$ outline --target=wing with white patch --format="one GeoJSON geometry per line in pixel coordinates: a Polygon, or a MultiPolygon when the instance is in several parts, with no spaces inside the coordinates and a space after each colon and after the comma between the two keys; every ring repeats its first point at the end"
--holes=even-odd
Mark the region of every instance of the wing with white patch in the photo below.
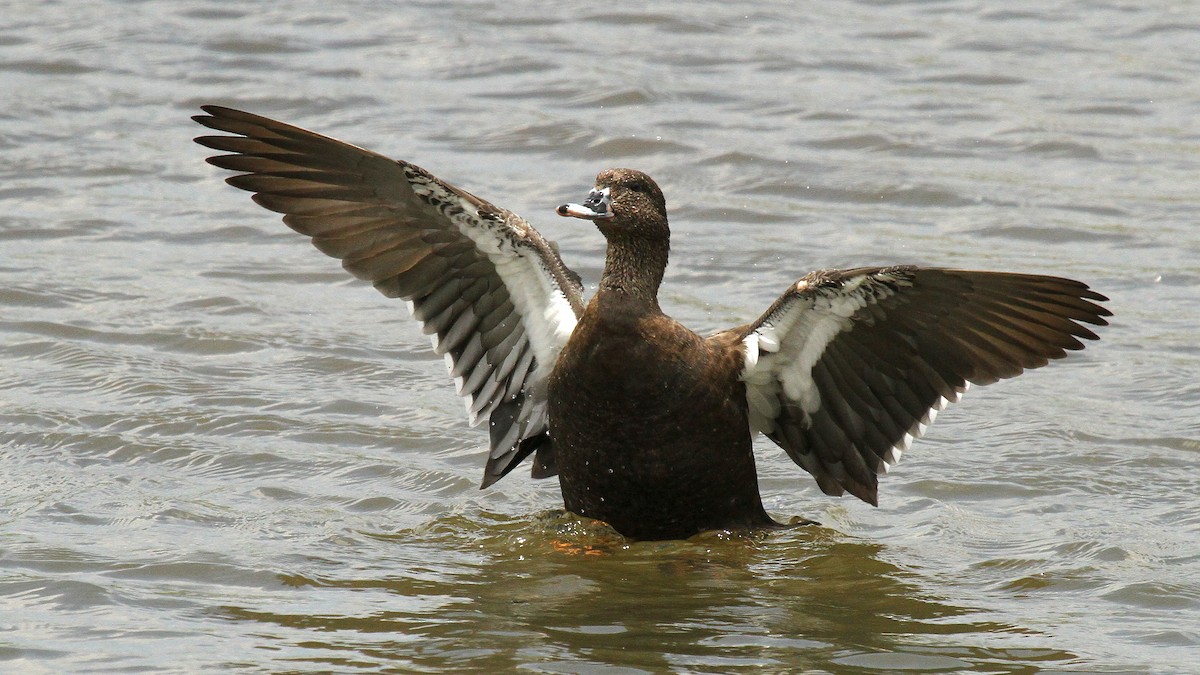
{"type": "Polygon", "coordinates": [[[746,353],[743,372],[752,431],[761,431],[783,448],[796,463],[813,475],[824,493],[840,496],[845,490],[871,504],[877,504],[877,475],[886,472],[947,404],[958,401],[971,384],[984,385],[1036,368],[1083,346],[1079,339],[1098,339],[1084,324],[1105,325],[1110,312],[1096,303],[1108,299],[1079,282],[1050,276],[900,267],[812,272],[787,290],[758,321],[738,330],[746,353]]]}
{"type": "Polygon", "coordinates": [[[583,308],[580,278],[564,266],[555,248],[522,218],[442,181],[421,168],[267,118],[219,106],[203,106],[206,114],[192,118],[207,127],[237,135],[197,137],[197,143],[228,154],[208,158],[209,163],[241,173],[226,180],[232,185],[254,193],[254,202],[284,215],[284,223],[309,238],[320,251],[342,260],[344,267],[356,277],[371,281],[385,296],[405,299],[438,353],[444,355],[460,394],[465,397],[472,426],[487,417],[490,421],[491,448],[483,482],[485,487],[504,475],[532,452],[539,453],[534,475],[545,476],[555,473],[547,429],[545,381],[583,308]]]}

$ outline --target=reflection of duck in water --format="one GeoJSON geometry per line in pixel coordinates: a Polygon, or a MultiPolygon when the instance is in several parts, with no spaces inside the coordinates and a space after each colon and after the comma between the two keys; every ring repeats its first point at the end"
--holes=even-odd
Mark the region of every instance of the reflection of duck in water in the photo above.
{"type": "Polygon", "coordinates": [[[241,173],[227,182],[252,192],[257,203],[284,214],[284,222],[388,296],[404,298],[448,364],[474,424],[487,417],[492,441],[482,485],[489,486],[532,454],[534,477],[559,476],[566,508],[607,522],[626,536],[645,539],[682,538],[707,529],[773,526],[760,501],[751,444],[754,433],[763,432],[813,476],[826,494],[849,493],[877,504],[877,480],[947,404],[956,401],[971,383],[987,384],[1045,364],[1097,336],[1080,323],[1104,325],[1109,312],[1094,302],[1108,299],[1079,282],[1056,277],[901,266],[813,272],[790,287],[758,320],[704,339],[661,312],[656,296],[668,259],[669,235],[664,196],[648,175],[628,169],[603,170],[586,202],[559,207],[558,214],[594,221],[609,243],[597,295],[585,304],[580,278],[564,265],[555,247],[521,218],[410,165],[260,116],[208,105],[199,123],[237,136],[202,136],[198,143],[227,153],[207,161],[241,173]]]}
{"type": "MultiPolygon", "coordinates": [[[[684,542],[630,543],[577,519],[544,513],[534,518],[513,518],[481,528],[478,519],[458,514],[439,519],[439,545],[484,557],[465,590],[470,606],[504,621],[497,627],[532,643],[548,633],[561,660],[606,662],[603,654],[621,653],[621,664],[654,673],[681,670],[680,663],[708,664],[707,671],[730,671],[742,664],[772,672],[858,672],[1003,670],[1006,664],[1070,664],[1077,655],[1049,648],[1055,641],[992,606],[980,607],[969,599],[975,590],[1005,573],[972,565],[972,558],[958,558],[963,541],[950,537],[922,537],[915,557],[907,542],[899,548],[821,527],[771,532],[708,532],[684,542]],[[933,548],[951,557],[944,561],[961,570],[957,583],[919,565],[933,548]],[[599,546],[585,560],[562,540],[599,546]],[[653,589],[654,602],[647,602],[647,589],[653,589]]],[[[452,637],[457,648],[494,648],[496,638],[485,633],[452,637]]],[[[921,528],[913,512],[888,520],[887,529],[921,528]]],[[[449,581],[425,590],[441,598],[465,594],[449,581]]],[[[423,530],[387,535],[387,541],[410,542],[428,534],[423,530]]],[[[369,618],[384,632],[397,621],[369,618]]]]}

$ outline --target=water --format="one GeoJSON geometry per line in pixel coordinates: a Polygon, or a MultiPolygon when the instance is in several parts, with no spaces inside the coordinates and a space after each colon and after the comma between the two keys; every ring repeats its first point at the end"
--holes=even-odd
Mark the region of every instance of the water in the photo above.
{"type": "Polygon", "coordinates": [[[1196,463],[1200,450],[1200,228],[1200,133],[1200,13],[1188,3],[868,3],[659,3],[640,9],[588,4],[226,2],[23,3],[0,24],[0,660],[3,672],[472,670],[762,672],[982,671],[1189,672],[1200,657],[1200,523],[1196,463]],[[532,219],[591,285],[598,279],[603,241],[589,224],[554,217],[553,206],[585,195],[597,170],[620,164],[647,170],[665,189],[676,237],[662,301],[669,312],[700,331],[751,320],[793,280],[812,268],[897,261],[1053,273],[1083,279],[1113,298],[1114,322],[1088,350],[1045,370],[970,392],[881,484],[881,508],[821,496],[812,481],[765,440],[758,445],[765,504],[774,515],[815,517],[824,526],[759,536],[709,534],[688,542],[632,543],[561,514],[557,484],[516,474],[481,492],[484,433],[468,427],[441,365],[401,308],[347,275],[205,165],[190,117],[201,103],[223,103],[278,117],[413,162],[532,219]]]}

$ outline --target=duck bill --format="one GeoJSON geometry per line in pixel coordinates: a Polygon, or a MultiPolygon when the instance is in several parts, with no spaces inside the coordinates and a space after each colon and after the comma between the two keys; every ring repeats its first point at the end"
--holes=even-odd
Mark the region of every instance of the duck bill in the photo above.
{"type": "Polygon", "coordinates": [[[561,216],[593,220],[607,219],[613,217],[608,187],[603,189],[593,189],[583,204],[570,203],[564,204],[557,208],[556,212],[561,216]]]}

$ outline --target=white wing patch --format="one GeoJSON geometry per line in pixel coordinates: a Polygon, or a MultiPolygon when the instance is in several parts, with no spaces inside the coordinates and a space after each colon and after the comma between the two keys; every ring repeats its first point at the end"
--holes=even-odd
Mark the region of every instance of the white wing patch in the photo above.
{"type": "Polygon", "coordinates": [[[516,252],[518,256],[500,258],[500,254],[488,254],[509,291],[538,361],[540,375],[548,375],[560,352],[574,330],[577,320],[573,310],[563,291],[554,284],[550,272],[544,268],[539,254],[531,248],[522,247],[516,252]]]}
{"type": "MultiPolygon", "coordinates": [[[[413,190],[437,208],[489,259],[507,290],[521,324],[521,335],[501,363],[490,363],[479,342],[479,335],[471,335],[459,362],[485,361],[487,367],[476,367],[467,373],[457,372],[463,368],[454,363],[449,353],[444,355],[458,393],[464,397],[471,426],[476,426],[504,398],[495,396],[497,389],[511,372],[515,381],[505,393],[506,397],[515,396],[528,379],[541,380],[548,376],[577,322],[573,308],[534,246],[528,243],[526,232],[532,229],[520,216],[508,213],[505,219],[483,217],[475,212],[476,206],[421,174],[406,168],[413,190]],[[536,371],[530,379],[524,374],[536,359],[536,371]],[[521,359],[512,369],[509,359],[521,359]]],[[[473,313],[468,308],[441,341],[452,344],[451,335],[455,330],[470,331],[474,329],[473,313]]],[[[438,335],[430,335],[435,350],[440,353],[438,335]]]]}
{"type": "MultiPolygon", "coordinates": [[[[822,402],[812,371],[830,343],[841,333],[853,327],[855,314],[865,307],[895,294],[898,287],[909,284],[906,278],[884,272],[862,274],[835,282],[822,281],[818,272],[797,282],[784,301],[743,340],[745,351],[742,379],[746,384],[751,433],[772,433],[784,401],[797,404],[805,414],[802,424],[809,425],[809,416],[820,409],[822,402]]],[[[887,461],[895,463],[914,438],[920,436],[936,414],[936,409],[932,411],[889,451],[887,461]]],[[[936,408],[944,407],[943,399],[936,408]]]]}
{"type": "Polygon", "coordinates": [[[779,395],[795,402],[808,414],[816,412],[821,406],[820,394],[812,375],[812,369],[828,345],[840,333],[851,328],[853,315],[868,304],[893,292],[881,296],[878,290],[863,290],[863,286],[871,277],[867,275],[860,275],[845,281],[839,286],[814,286],[807,279],[798,281],[793,287],[796,294],[743,340],[745,347],[745,362],[742,379],[747,383],[752,433],[774,431],[774,419],[780,411],[779,395]]]}

